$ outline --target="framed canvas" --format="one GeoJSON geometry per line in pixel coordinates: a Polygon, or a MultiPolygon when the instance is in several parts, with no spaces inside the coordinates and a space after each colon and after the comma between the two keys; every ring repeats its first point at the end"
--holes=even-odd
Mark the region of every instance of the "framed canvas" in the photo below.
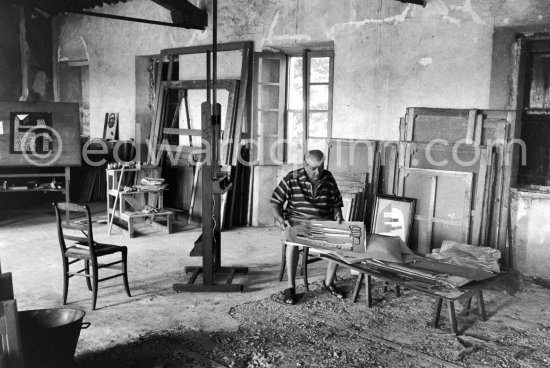
{"type": "Polygon", "coordinates": [[[373,213],[371,233],[392,236],[399,236],[408,246],[415,213],[416,199],[389,195],[377,195],[374,206],[373,213]]]}
{"type": "Polygon", "coordinates": [[[103,138],[107,140],[118,140],[118,136],[119,114],[117,113],[106,113],[105,116],[104,128],[103,133],[103,138]]]}
{"type": "Polygon", "coordinates": [[[32,154],[46,154],[53,151],[53,147],[51,133],[52,122],[51,113],[43,112],[10,112],[10,153],[17,154],[21,154],[25,153],[32,154]]]}

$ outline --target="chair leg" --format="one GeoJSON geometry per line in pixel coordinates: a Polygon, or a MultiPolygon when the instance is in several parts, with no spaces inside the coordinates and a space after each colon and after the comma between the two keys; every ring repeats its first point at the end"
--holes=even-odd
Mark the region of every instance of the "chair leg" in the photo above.
{"type": "Polygon", "coordinates": [[[463,314],[464,316],[468,316],[471,309],[472,297],[468,298],[468,299],[464,309],[463,314]]]}
{"type": "Polygon", "coordinates": [[[307,270],[309,250],[309,247],[303,247],[302,256],[302,267],[301,267],[303,274],[303,279],[305,288],[308,293],[309,291],[308,277],[307,270]]]}
{"type": "MultiPolygon", "coordinates": [[[[86,285],[87,283],[88,290],[92,291],[92,287],[90,279],[90,277],[86,277],[86,285]]],[[[89,260],[85,260],[85,265],[86,271],[88,274],[89,276],[90,272],[89,260]]]]}
{"type": "Polygon", "coordinates": [[[68,288],[69,281],[68,270],[68,260],[67,258],[63,258],[63,294],[62,298],[63,298],[62,303],[64,306],[67,302],[68,288]]]}
{"type": "Polygon", "coordinates": [[[365,274],[364,273],[360,273],[357,278],[356,283],[353,294],[352,299],[352,300],[354,304],[357,300],[358,296],[362,283],[364,279],[365,274]]]}
{"type": "Polygon", "coordinates": [[[92,306],[92,310],[94,310],[96,309],[96,305],[98,289],[98,271],[96,267],[92,267],[93,269],[93,288],[92,292],[93,292],[92,306]]]}
{"type": "Polygon", "coordinates": [[[286,245],[283,241],[282,246],[281,254],[282,253],[280,272],[279,275],[279,281],[282,281],[284,274],[286,263],[286,245]]]}
{"type": "Polygon", "coordinates": [[[122,266],[123,268],[123,280],[127,295],[130,297],[131,297],[127,274],[127,251],[125,248],[122,254],[123,260],[122,266]]]}
{"type": "Polygon", "coordinates": [[[443,300],[442,298],[437,298],[434,308],[434,312],[432,322],[432,327],[437,328],[439,327],[439,324],[441,311],[443,300]]]}
{"type": "Polygon", "coordinates": [[[484,321],[488,320],[487,319],[485,308],[483,295],[482,290],[481,288],[478,292],[478,311],[482,320],[484,321]]]}
{"type": "Polygon", "coordinates": [[[458,330],[454,301],[448,300],[447,303],[448,315],[450,326],[451,331],[453,334],[457,334],[458,330]]]}
{"type": "Polygon", "coordinates": [[[370,308],[372,307],[372,279],[371,275],[367,274],[366,277],[366,289],[365,287],[366,293],[366,299],[367,307],[370,308]]]}

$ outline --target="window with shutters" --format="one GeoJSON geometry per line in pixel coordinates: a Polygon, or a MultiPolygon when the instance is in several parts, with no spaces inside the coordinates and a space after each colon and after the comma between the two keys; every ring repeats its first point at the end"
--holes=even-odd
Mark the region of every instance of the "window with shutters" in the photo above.
{"type": "Polygon", "coordinates": [[[258,53],[255,58],[254,109],[254,137],[257,143],[256,150],[256,158],[260,164],[302,163],[305,151],[313,149],[320,149],[326,152],[328,138],[332,138],[332,100],[334,51],[317,51],[305,50],[298,54],[268,53],[258,53]]]}

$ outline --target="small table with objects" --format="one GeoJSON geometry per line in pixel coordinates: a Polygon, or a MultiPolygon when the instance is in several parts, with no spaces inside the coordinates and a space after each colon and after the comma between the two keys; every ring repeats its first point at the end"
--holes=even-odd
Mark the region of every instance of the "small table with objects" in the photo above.
{"type": "Polygon", "coordinates": [[[390,264],[373,260],[366,260],[362,262],[350,264],[328,254],[322,254],[320,257],[356,271],[359,275],[356,282],[352,298],[353,302],[357,301],[363,281],[365,281],[366,301],[369,309],[372,305],[372,278],[378,279],[398,287],[412,289],[432,297],[436,298],[431,325],[435,328],[439,327],[442,305],[445,300],[446,303],[451,333],[458,334],[455,302],[466,301],[465,316],[471,311],[472,298],[476,296],[478,300],[477,307],[480,318],[485,322],[486,316],[483,294],[483,288],[488,280],[498,275],[487,271],[468,268],[426,259],[404,265],[390,264]],[[454,274],[467,273],[471,277],[471,281],[457,287],[453,287],[440,280],[424,276],[426,271],[430,270],[437,273],[439,269],[449,273],[452,278],[454,274]],[[419,268],[415,267],[415,263],[418,263],[419,268]]]}

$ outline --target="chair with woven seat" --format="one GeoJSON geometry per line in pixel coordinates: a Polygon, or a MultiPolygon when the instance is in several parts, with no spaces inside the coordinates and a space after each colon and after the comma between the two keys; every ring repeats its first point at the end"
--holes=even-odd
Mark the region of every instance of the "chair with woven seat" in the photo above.
{"type": "Polygon", "coordinates": [[[88,289],[93,292],[92,306],[95,311],[98,291],[98,283],[122,276],[127,295],[131,297],[127,274],[127,247],[95,242],[93,238],[91,215],[89,207],[71,203],[53,203],[56,215],[59,242],[63,261],[63,305],[67,304],[67,299],[69,279],[74,276],[85,277],[88,289]],[[98,270],[103,269],[115,269],[122,272],[99,279],[98,270]],[[120,253],[120,259],[104,264],[98,263],[98,258],[117,254],[120,253]],[[71,271],[69,266],[83,260],[83,268],[77,271],[71,271]],[[68,214],[67,219],[71,219],[71,214],[79,216],[76,221],[67,220],[63,221],[62,215],[68,214]],[[74,242],[70,245],[66,244],[66,240],[74,242]]]}
{"type": "MultiPolygon", "coordinates": [[[[303,278],[304,284],[306,291],[309,291],[307,265],[322,260],[318,254],[310,257],[309,251],[309,247],[304,247],[299,248],[299,256],[301,257],[301,261],[297,262],[301,265],[300,274],[303,278]]],[[[282,281],[285,273],[286,261],[286,252],[287,244],[282,240],[282,255],[280,271],[279,277],[279,281],[282,281]]]]}

